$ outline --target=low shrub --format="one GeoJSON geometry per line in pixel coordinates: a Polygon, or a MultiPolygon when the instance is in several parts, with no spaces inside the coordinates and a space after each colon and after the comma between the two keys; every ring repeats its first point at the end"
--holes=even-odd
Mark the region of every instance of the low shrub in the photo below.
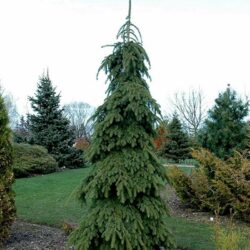
{"type": "Polygon", "coordinates": [[[192,203],[192,198],[195,197],[193,190],[191,187],[191,179],[181,170],[175,165],[173,165],[168,172],[166,172],[168,176],[168,179],[170,183],[175,189],[177,194],[181,199],[183,202],[188,204],[193,207],[194,206],[196,206],[196,202],[195,201],[195,205],[191,205],[192,203]]]}
{"type": "Polygon", "coordinates": [[[215,243],[215,246],[216,250],[240,250],[238,249],[245,250],[249,250],[250,248],[250,240],[249,235],[250,237],[250,231],[248,230],[237,227],[236,226],[233,221],[233,217],[231,217],[230,222],[223,226],[218,217],[217,215],[216,218],[214,226],[214,235],[213,239],[215,243]]]}
{"type": "Polygon", "coordinates": [[[169,176],[170,182],[176,190],[177,194],[185,204],[199,210],[214,211],[220,211],[220,214],[229,214],[231,210],[234,213],[240,218],[247,221],[250,221],[250,164],[249,160],[236,151],[233,156],[226,161],[222,161],[207,150],[202,149],[198,151],[194,151],[192,155],[199,163],[199,167],[193,170],[190,176],[188,176],[184,173],[176,168],[172,168],[169,172],[169,176]]]}
{"type": "Polygon", "coordinates": [[[63,153],[53,154],[53,156],[56,160],[58,164],[58,166],[65,167],[69,169],[73,169],[85,167],[84,157],[84,153],[82,150],[74,148],[75,147],[67,147],[65,153],[63,153]]]}
{"type": "Polygon", "coordinates": [[[14,159],[13,170],[16,177],[25,177],[30,176],[36,174],[46,174],[51,173],[56,171],[58,167],[58,165],[56,161],[52,156],[48,154],[46,149],[44,147],[36,145],[14,143],[13,146],[14,155],[14,159]]]}

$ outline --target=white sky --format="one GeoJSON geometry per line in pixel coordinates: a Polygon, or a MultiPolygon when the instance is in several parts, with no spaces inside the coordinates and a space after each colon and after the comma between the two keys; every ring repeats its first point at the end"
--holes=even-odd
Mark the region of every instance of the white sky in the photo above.
{"type": "MultiPolygon", "coordinates": [[[[124,23],[127,12],[128,0],[0,0],[0,75],[1,83],[5,89],[12,93],[17,100],[19,112],[27,112],[27,96],[33,96],[36,89],[38,79],[45,69],[49,68],[50,76],[53,83],[61,93],[63,104],[72,101],[83,101],[95,106],[100,105],[105,97],[105,91],[107,87],[104,83],[104,74],[97,82],[96,73],[103,58],[110,53],[110,49],[100,46],[114,43],[118,29],[124,23]]],[[[163,111],[168,111],[168,100],[176,91],[186,91],[190,88],[201,88],[205,95],[210,106],[219,92],[225,90],[227,82],[242,95],[250,95],[250,0],[133,0],[132,21],[140,28],[143,38],[144,46],[150,57],[152,66],[151,70],[152,82],[149,82],[151,93],[161,106],[163,111]]]]}

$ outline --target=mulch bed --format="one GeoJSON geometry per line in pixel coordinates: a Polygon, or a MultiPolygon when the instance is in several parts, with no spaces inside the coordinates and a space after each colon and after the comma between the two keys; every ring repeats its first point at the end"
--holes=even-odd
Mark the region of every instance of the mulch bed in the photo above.
{"type": "Polygon", "coordinates": [[[43,250],[47,249],[52,250],[64,250],[65,248],[67,238],[64,232],[59,229],[46,226],[33,224],[20,221],[17,220],[13,225],[11,235],[7,242],[6,246],[3,250],[43,250]]]}
{"type": "Polygon", "coordinates": [[[169,209],[170,216],[177,217],[179,217],[198,222],[204,223],[208,223],[210,222],[210,218],[215,216],[211,214],[213,213],[203,212],[198,212],[193,209],[186,207],[180,200],[177,196],[175,191],[174,188],[169,185],[167,185],[166,190],[167,188],[167,192],[166,192],[162,195],[163,201],[164,199],[169,209]]]}

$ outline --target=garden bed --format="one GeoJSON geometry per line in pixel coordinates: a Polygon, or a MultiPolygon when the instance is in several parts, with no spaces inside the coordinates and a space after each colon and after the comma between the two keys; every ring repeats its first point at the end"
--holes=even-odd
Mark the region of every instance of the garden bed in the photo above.
{"type": "Polygon", "coordinates": [[[33,224],[24,222],[17,220],[12,227],[12,232],[10,237],[7,242],[6,246],[3,250],[43,250],[47,249],[52,250],[64,250],[65,248],[67,238],[63,231],[59,229],[42,225],[33,224]]]}

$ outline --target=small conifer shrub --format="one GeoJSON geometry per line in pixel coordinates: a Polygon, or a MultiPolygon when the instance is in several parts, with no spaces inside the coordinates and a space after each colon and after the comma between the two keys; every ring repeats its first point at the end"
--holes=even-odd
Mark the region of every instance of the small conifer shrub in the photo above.
{"type": "Polygon", "coordinates": [[[95,126],[92,142],[88,151],[88,159],[93,165],[92,171],[83,183],[80,192],[80,198],[89,202],[90,206],[87,214],[82,220],[81,224],[70,236],[69,246],[72,244],[76,250],[104,250],[117,249],[121,250],[158,249],[162,246],[166,249],[174,249],[174,244],[164,217],[168,214],[164,203],[159,194],[165,183],[165,170],[156,157],[153,142],[153,138],[155,134],[155,124],[158,119],[159,107],[150,94],[145,78],[149,77],[147,65],[144,63],[149,63],[149,59],[136,34],[137,28],[130,22],[130,10],[127,21],[121,28],[117,36],[123,40],[113,45],[113,53],[105,58],[99,70],[104,70],[107,75],[109,83],[108,95],[104,103],[97,110],[94,116],[95,126]]]}
{"type": "Polygon", "coordinates": [[[0,250],[2,247],[4,242],[9,235],[12,222],[14,221],[15,215],[14,194],[11,187],[14,180],[13,176],[12,167],[12,147],[10,141],[10,130],[8,127],[8,117],[6,109],[4,103],[3,99],[0,94],[0,250]]]}
{"type": "Polygon", "coordinates": [[[239,218],[246,221],[250,221],[250,161],[245,157],[236,151],[228,160],[224,161],[220,159],[208,151],[203,149],[194,151],[192,155],[199,162],[199,166],[197,169],[193,170],[190,176],[185,175],[182,171],[174,167],[169,173],[169,178],[178,195],[183,201],[187,205],[199,210],[205,210],[214,212],[219,210],[219,214],[229,214],[232,212],[239,218]]]}
{"type": "Polygon", "coordinates": [[[190,158],[190,145],[189,140],[187,135],[183,130],[182,125],[176,114],[175,113],[172,119],[169,123],[167,127],[166,139],[161,149],[161,156],[167,159],[172,160],[176,162],[186,159],[190,158]]]}

